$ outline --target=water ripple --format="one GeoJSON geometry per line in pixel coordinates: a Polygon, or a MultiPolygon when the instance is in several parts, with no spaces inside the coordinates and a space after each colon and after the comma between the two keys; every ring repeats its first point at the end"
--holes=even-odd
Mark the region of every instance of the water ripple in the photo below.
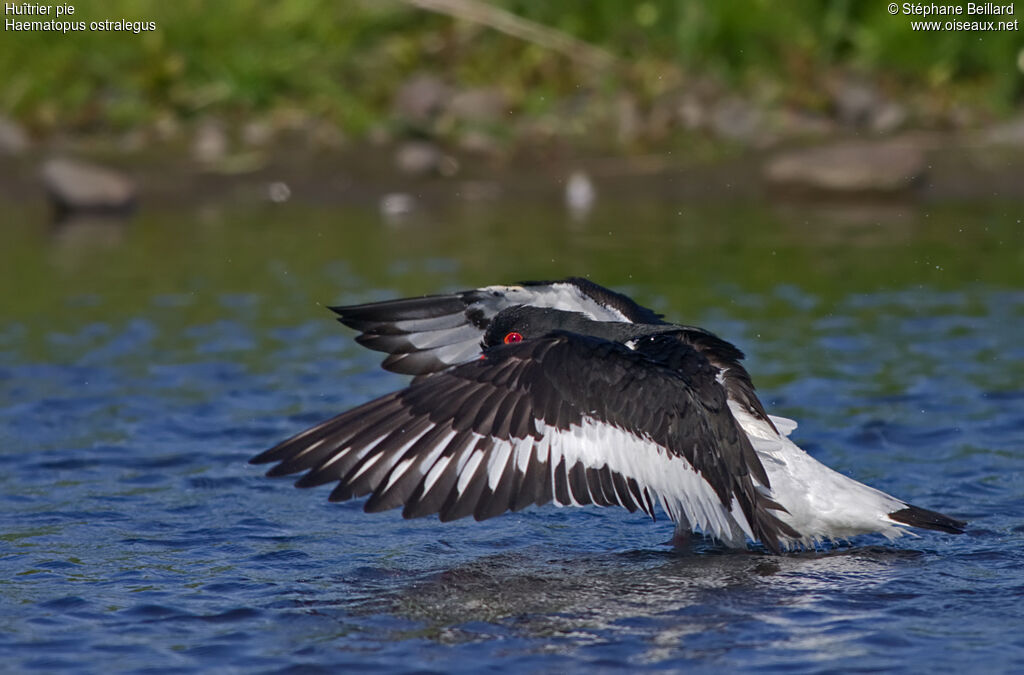
{"type": "MultiPolygon", "coordinates": [[[[951,293],[922,290],[852,296],[836,304],[830,316],[807,320],[825,301],[799,288],[786,286],[770,293],[792,316],[750,341],[751,368],[772,383],[761,388],[776,412],[800,419],[796,440],[835,468],[924,505],[971,520],[962,538],[930,533],[892,543],[871,536],[826,550],[782,556],[727,552],[705,541],[684,555],[663,549],[671,524],[609,509],[532,509],[484,522],[403,521],[397,513],[363,514],[359,503],[327,504],[327,490],[297,491],[244,464],[246,459],[286,435],[397,386],[401,379],[377,370],[374,356],[352,351],[321,321],[253,329],[267,303],[250,294],[220,296],[224,318],[181,326],[173,346],[165,346],[167,327],[150,318],[97,322],[50,334],[42,347],[74,358],[31,362],[30,329],[0,328],[0,652],[11,670],[191,672],[198,670],[297,672],[425,669],[440,672],[596,670],[779,671],[813,673],[859,670],[1013,670],[1024,656],[1020,637],[1024,528],[1024,420],[1021,364],[993,357],[1018,350],[1020,298],[984,289],[951,293]]],[[[191,294],[154,297],[151,306],[176,313],[194,306],[191,294]]],[[[721,324],[740,337],[756,331],[744,318],[723,313],[721,324]]]]}

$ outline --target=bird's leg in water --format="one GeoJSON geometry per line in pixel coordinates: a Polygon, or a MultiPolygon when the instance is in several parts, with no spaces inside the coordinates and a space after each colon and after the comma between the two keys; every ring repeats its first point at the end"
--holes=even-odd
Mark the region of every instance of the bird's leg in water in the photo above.
{"type": "Polygon", "coordinates": [[[684,517],[680,516],[680,521],[676,522],[676,527],[672,537],[666,544],[678,549],[688,549],[691,547],[693,532],[692,527],[688,520],[684,517]]]}

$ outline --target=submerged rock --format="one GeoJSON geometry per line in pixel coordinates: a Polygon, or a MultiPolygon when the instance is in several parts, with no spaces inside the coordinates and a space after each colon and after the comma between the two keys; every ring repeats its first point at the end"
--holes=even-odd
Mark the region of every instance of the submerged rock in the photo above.
{"type": "Polygon", "coordinates": [[[44,163],[41,173],[42,180],[47,193],[57,209],[64,212],[124,212],[130,210],[136,203],[136,187],[132,181],[119,172],[85,162],[63,158],[56,158],[44,163]]]}
{"type": "Polygon", "coordinates": [[[926,171],[925,148],[920,144],[905,139],[877,142],[847,142],[807,149],[784,152],[769,160],[762,171],[767,182],[783,187],[846,193],[869,192],[895,192],[909,189],[926,171]]]}

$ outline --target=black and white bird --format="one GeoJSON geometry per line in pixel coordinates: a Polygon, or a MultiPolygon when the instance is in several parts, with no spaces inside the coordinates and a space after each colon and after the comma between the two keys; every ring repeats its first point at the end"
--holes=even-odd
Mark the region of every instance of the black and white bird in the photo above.
{"type": "Polygon", "coordinates": [[[406,518],[437,514],[445,521],[473,515],[478,521],[534,504],[622,506],[654,517],[656,501],[676,524],[676,541],[683,541],[696,529],[734,548],[756,540],[773,552],[875,532],[895,539],[910,526],[961,534],[966,523],[910,504],[828,469],[788,439],[796,422],[767,414],[758,398],[739,349],[702,328],[671,324],[627,297],[579,277],[559,281],[493,286],[451,294],[331,308],[342,323],[360,332],[358,343],[388,354],[383,368],[415,376],[410,386],[336,416],[285,441],[250,460],[256,464],[276,462],[268,477],[306,472],[295,484],[302,488],[337,482],[329,499],[341,501],[370,495],[364,507],[368,513],[401,507],[406,518]]]}

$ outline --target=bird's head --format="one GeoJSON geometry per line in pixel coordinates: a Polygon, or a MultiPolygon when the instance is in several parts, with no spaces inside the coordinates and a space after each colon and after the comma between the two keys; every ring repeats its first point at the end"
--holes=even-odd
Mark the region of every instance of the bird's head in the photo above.
{"type": "Polygon", "coordinates": [[[508,308],[498,313],[491,321],[483,337],[482,343],[484,348],[501,344],[511,344],[546,335],[552,331],[559,330],[586,333],[585,325],[595,323],[582,313],[520,305],[508,308]]]}

